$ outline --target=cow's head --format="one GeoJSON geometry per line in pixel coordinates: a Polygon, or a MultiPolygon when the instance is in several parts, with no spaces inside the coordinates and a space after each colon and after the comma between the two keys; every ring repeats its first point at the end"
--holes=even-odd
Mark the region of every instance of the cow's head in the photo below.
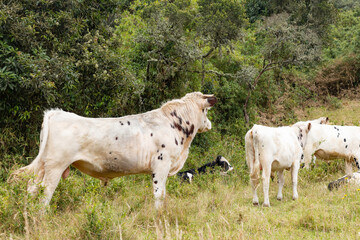
{"type": "Polygon", "coordinates": [[[314,120],[313,119],[314,123],[324,124],[328,124],[329,122],[329,118],[327,117],[321,117],[318,119],[314,120]]]}
{"type": "Polygon", "coordinates": [[[211,129],[211,123],[207,116],[207,113],[209,109],[213,106],[214,106],[218,99],[211,94],[203,94],[200,92],[192,92],[194,93],[189,93],[185,95],[185,96],[182,100],[186,101],[190,101],[195,109],[196,114],[197,130],[199,133],[207,131],[211,129]]]}
{"type": "Polygon", "coordinates": [[[299,124],[293,125],[294,129],[295,127],[296,134],[302,148],[304,149],[306,145],[307,139],[308,134],[311,129],[312,125],[310,122],[309,123],[299,124]]]}
{"type": "Polygon", "coordinates": [[[312,120],[304,121],[300,121],[298,122],[293,125],[294,126],[299,125],[297,126],[304,125],[309,123],[316,124],[329,124],[329,118],[327,117],[320,117],[320,118],[312,120]]]}
{"type": "Polygon", "coordinates": [[[199,99],[199,103],[198,104],[200,112],[200,123],[199,127],[198,132],[204,132],[210,130],[212,126],[210,121],[207,116],[208,110],[217,102],[217,98],[212,95],[202,95],[201,99],[199,99]]]}

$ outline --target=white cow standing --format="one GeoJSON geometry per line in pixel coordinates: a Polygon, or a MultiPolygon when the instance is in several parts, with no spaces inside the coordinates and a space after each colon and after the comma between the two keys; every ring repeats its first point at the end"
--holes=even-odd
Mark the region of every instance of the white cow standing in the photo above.
{"type": "Polygon", "coordinates": [[[309,167],[313,155],[317,158],[325,160],[344,159],[346,167],[345,170],[347,175],[351,175],[353,171],[352,170],[352,164],[354,161],[358,169],[360,169],[359,165],[360,153],[360,127],[352,126],[323,125],[314,125],[311,132],[308,136],[308,140],[306,145],[304,149],[304,155],[305,167],[309,167]]]}
{"type": "Polygon", "coordinates": [[[117,118],[88,118],[60,110],[50,110],[45,112],[42,130],[40,136],[40,145],[39,154],[31,164],[16,171],[13,177],[25,172],[35,174],[35,181],[28,186],[28,191],[33,194],[37,192],[40,183],[44,188],[44,204],[48,205],[61,177],[67,178],[70,164],[82,172],[106,182],[113,178],[127,175],[143,173],[152,174],[153,188],[155,199],[155,205],[157,209],[162,206],[166,191],[166,177],[175,175],[183,166],[188,156],[190,145],[197,132],[203,132],[211,129],[211,123],[207,117],[207,112],[218,100],[212,95],[205,95],[199,92],[186,94],[182,99],[169,101],[157,109],[145,113],[117,118]]]}
{"type": "Polygon", "coordinates": [[[263,206],[268,207],[270,206],[269,197],[269,188],[270,176],[272,171],[277,171],[279,180],[279,188],[277,196],[278,201],[282,199],[282,189],[284,184],[283,169],[291,169],[293,188],[293,198],[294,200],[298,198],[297,185],[297,177],[303,152],[302,146],[305,146],[307,135],[311,128],[312,124],[309,123],[305,125],[297,126],[278,127],[278,128],[254,125],[252,129],[246,134],[245,138],[246,142],[245,145],[247,165],[249,166],[251,183],[253,190],[253,204],[258,206],[259,202],[258,197],[256,192],[260,178],[260,171],[262,170],[263,187],[264,195],[264,201],[263,206]]]}

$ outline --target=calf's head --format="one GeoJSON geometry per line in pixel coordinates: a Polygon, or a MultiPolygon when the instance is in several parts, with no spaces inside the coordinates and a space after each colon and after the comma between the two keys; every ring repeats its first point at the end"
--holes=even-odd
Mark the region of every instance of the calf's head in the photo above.
{"type": "Polygon", "coordinates": [[[218,157],[217,155],[216,161],[216,165],[221,167],[222,173],[225,174],[229,171],[232,171],[233,169],[233,168],[227,160],[228,159],[226,159],[220,155],[218,157]]]}

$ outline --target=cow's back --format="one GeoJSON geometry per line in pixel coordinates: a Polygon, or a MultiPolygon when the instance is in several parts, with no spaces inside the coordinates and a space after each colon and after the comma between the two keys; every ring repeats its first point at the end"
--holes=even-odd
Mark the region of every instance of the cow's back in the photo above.
{"type": "Polygon", "coordinates": [[[160,144],[159,140],[160,136],[156,136],[157,123],[153,124],[148,119],[156,119],[156,116],[144,118],[143,114],[127,116],[120,118],[88,118],[79,116],[75,114],[62,111],[57,111],[51,115],[49,126],[49,137],[47,145],[47,157],[56,160],[51,163],[57,165],[62,161],[69,161],[76,167],[88,174],[96,177],[104,175],[110,178],[123,175],[145,172],[151,172],[151,155],[155,153],[158,149],[160,144]]]}
{"type": "Polygon", "coordinates": [[[254,138],[257,138],[259,151],[261,158],[267,158],[271,161],[277,161],[287,165],[291,164],[294,160],[294,156],[300,155],[302,150],[295,134],[291,127],[278,127],[276,128],[257,125],[253,130],[254,138]]]}

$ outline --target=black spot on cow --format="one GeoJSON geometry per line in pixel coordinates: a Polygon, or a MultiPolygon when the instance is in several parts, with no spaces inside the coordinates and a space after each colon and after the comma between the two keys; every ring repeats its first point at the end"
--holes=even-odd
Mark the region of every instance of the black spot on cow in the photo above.
{"type": "Polygon", "coordinates": [[[152,177],[153,178],[155,178],[155,174],[153,172],[152,177]]]}
{"type": "Polygon", "coordinates": [[[188,121],[186,121],[186,124],[189,125],[191,123],[188,121]]]}
{"type": "Polygon", "coordinates": [[[122,125],[124,124],[120,121],[118,122],[122,125]]]}
{"type": "Polygon", "coordinates": [[[341,133],[338,133],[337,138],[339,138],[340,134],[341,133]]]}
{"type": "Polygon", "coordinates": [[[264,145],[261,146],[264,147],[264,145]]]}
{"type": "Polygon", "coordinates": [[[112,154],[112,152],[109,152],[109,154],[112,154]]]}
{"type": "Polygon", "coordinates": [[[204,109],[202,109],[202,112],[204,112],[204,109]]]}
{"type": "Polygon", "coordinates": [[[116,137],[115,140],[118,140],[118,137],[116,137]]]}
{"type": "Polygon", "coordinates": [[[304,154],[302,154],[301,157],[302,160],[304,158],[304,154]]]}
{"type": "Polygon", "coordinates": [[[159,149],[156,151],[159,152],[159,149]]]}
{"type": "Polygon", "coordinates": [[[184,140],[183,136],[181,140],[181,145],[183,145],[184,140]]]}
{"type": "Polygon", "coordinates": [[[162,144],[161,147],[164,148],[165,148],[165,144],[162,144]]]}
{"type": "Polygon", "coordinates": [[[131,122],[127,121],[128,125],[130,125],[130,123],[131,122]]]}
{"type": "Polygon", "coordinates": [[[175,139],[175,144],[178,145],[178,142],[176,138],[175,139]]]}
{"type": "Polygon", "coordinates": [[[177,123],[174,122],[174,126],[180,131],[184,130],[183,129],[181,125],[177,123]]]}
{"type": "Polygon", "coordinates": [[[349,146],[347,145],[344,147],[347,148],[349,146]]]}
{"type": "Polygon", "coordinates": [[[344,142],[346,142],[346,138],[344,138],[344,142]]]}
{"type": "Polygon", "coordinates": [[[151,133],[150,135],[152,138],[153,134],[153,133],[151,133]]]}
{"type": "Polygon", "coordinates": [[[116,156],[114,159],[115,160],[117,160],[116,156]]]}
{"type": "Polygon", "coordinates": [[[171,128],[175,128],[175,126],[171,124],[170,123],[171,128]]]}
{"type": "Polygon", "coordinates": [[[169,114],[172,116],[174,116],[174,113],[172,112],[169,114]]]}
{"type": "Polygon", "coordinates": [[[157,184],[159,182],[155,180],[154,183],[155,184],[157,184]]]}
{"type": "Polygon", "coordinates": [[[189,135],[190,133],[190,135],[194,133],[194,124],[192,124],[190,128],[189,135]]]}

